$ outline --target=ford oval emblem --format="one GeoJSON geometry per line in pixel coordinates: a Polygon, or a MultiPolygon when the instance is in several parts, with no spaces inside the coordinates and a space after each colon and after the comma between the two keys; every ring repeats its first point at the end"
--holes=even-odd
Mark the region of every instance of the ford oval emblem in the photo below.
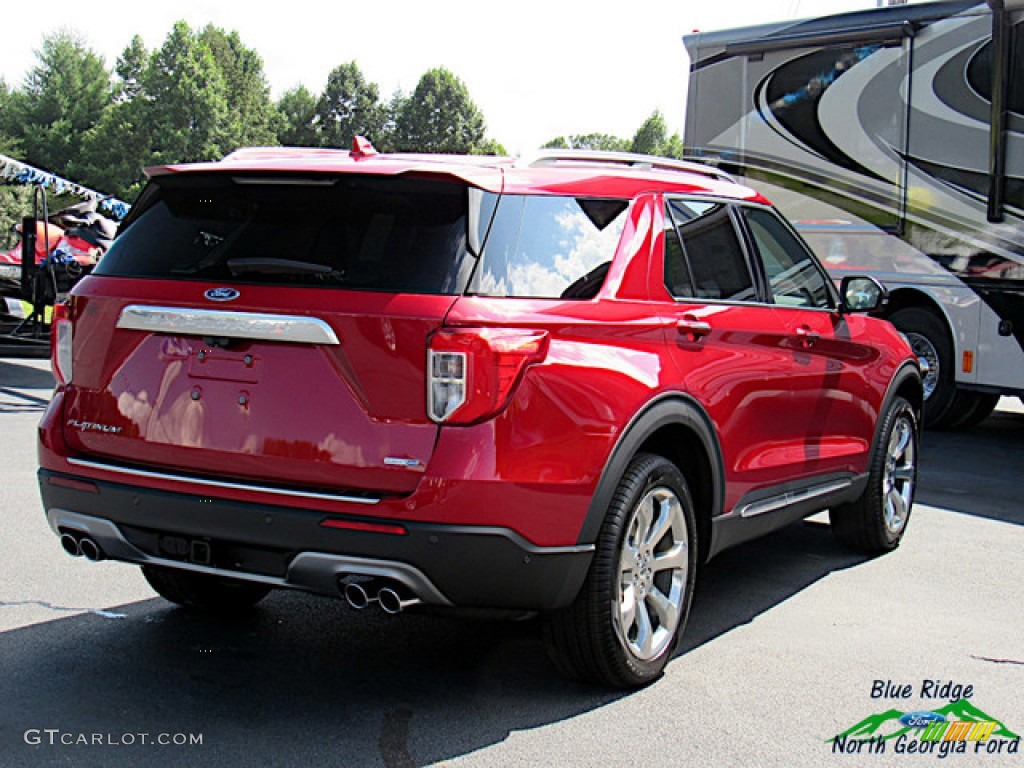
{"type": "Polygon", "coordinates": [[[945,722],[946,719],[944,715],[931,711],[917,711],[903,714],[899,719],[902,725],[912,728],[924,728],[934,722],[945,722]]]}
{"type": "Polygon", "coordinates": [[[208,299],[212,301],[224,302],[234,300],[240,296],[240,292],[234,288],[226,287],[218,287],[207,290],[204,295],[208,299]]]}

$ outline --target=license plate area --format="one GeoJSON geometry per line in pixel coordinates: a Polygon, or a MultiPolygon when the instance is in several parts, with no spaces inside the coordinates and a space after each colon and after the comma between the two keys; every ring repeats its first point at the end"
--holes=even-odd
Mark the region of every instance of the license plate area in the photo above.
{"type": "Polygon", "coordinates": [[[260,378],[262,366],[261,358],[250,352],[245,353],[205,346],[191,351],[189,358],[189,377],[196,379],[216,380],[249,383],[257,383],[260,378]]]}

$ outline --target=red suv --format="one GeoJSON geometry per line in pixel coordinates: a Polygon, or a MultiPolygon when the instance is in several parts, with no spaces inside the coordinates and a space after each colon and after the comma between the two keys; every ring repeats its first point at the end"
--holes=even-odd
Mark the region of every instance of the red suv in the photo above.
{"type": "Polygon", "coordinates": [[[867,316],[886,296],[872,277],[846,278],[838,293],[807,247],[765,199],[712,168],[645,156],[598,153],[542,154],[531,161],[486,157],[382,155],[358,139],[352,150],[242,149],[221,162],[156,168],[110,249],[57,315],[53,336],[57,391],[40,427],[40,484],[48,521],[69,554],[139,563],[154,590],[175,603],[220,611],[250,605],[276,587],[297,588],[395,612],[412,605],[541,614],[554,660],[567,675],[618,686],[642,685],[661,674],[690,610],[696,567],[720,550],[826,508],[841,540],[876,553],[897,547],[911,513],[922,390],[916,357],[889,323],[867,316]]]}

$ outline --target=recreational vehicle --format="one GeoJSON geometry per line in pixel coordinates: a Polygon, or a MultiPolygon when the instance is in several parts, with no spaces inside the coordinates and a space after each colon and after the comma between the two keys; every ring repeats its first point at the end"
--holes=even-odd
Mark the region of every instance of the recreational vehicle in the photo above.
{"type": "Polygon", "coordinates": [[[836,279],[849,272],[869,272],[883,281],[890,293],[886,316],[908,337],[923,367],[926,393],[926,425],[963,428],[988,416],[1001,395],[1024,395],[1024,0],[954,0],[874,9],[823,18],[688,35],[684,40],[691,62],[684,143],[689,152],[732,173],[773,200],[795,224],[836,279]]]}

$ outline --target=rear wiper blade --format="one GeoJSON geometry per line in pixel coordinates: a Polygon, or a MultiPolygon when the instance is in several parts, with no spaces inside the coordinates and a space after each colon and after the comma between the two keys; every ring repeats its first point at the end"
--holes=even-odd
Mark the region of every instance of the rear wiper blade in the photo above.
{"type": "Polygon", "coordinates": [[[333,272],[333,268],[329,265],[274,257],[244,257],[228,259],[226,264],[233,276],[248,273],[279,274],[303,274],[326,275],[333,272]]]}

